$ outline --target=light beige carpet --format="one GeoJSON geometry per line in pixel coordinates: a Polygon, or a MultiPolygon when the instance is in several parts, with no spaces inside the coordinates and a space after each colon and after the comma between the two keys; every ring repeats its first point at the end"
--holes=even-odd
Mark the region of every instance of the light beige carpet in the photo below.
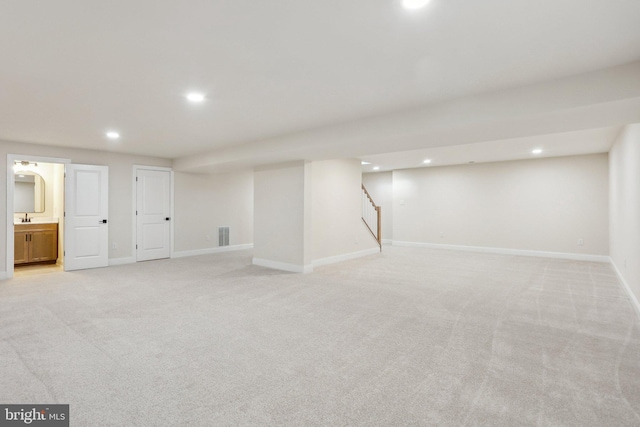
{"type": "Polygon", "coordinates": [[[382,254],[317,269],[310,275],[290,274],[253,266],[249,251],[143,263],[70,273],[44,274],[0,282],[0,403],[70,403],[72,426],[355,425],[627,426],[640,425],[640,324],[612,269],[606,264],[410,248],[387,247],[382,254]]]}

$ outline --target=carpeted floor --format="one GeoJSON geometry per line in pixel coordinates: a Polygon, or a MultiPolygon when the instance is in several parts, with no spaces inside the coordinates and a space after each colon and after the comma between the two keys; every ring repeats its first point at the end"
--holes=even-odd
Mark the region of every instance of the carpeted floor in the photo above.
{"type": "Polygon", "coordinates": [[[623,426],[640,425],[640,323],[610,266],[606,264],[386,246],[382,254],[321,268],[308,275],[290,274],[251,265],[250,251],[158,261],[70,273],[42,274],[0,282],[0,403],[70,403],[72,426],[89,426],[360,425],[623,426]]]}

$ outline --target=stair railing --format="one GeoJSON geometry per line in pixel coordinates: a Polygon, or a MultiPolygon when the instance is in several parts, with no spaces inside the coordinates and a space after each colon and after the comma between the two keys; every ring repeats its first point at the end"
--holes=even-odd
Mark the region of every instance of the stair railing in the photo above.
{"type": "Polygon", "coordinates": [[[362,220],[378,243],[381,252],[382,250],[381,221],[381,207],[376,205],[372,198],[363,184],[362,185],[362,220]]]}

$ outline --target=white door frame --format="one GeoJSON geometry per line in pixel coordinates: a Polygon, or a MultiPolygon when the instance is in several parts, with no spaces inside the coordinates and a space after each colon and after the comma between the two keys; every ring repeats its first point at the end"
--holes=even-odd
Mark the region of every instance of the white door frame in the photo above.
{"type": "MultiPolygon", "coordinates": [[[[70,159],[28,155],[7,154],[7,201],[6,205],[7,209],[6,216],[7,220],[6,229],[6,279],[14,277],[14,194],[15,178],[13,166],[16,160],[22,160],[34,162],[61,164],[67,164],[72,163],[70,159]]],[[[59,221],[64,221],[64,218],[59,218],[59,221]]]]}
{"type": "Polygon", "coordinates": [[[170,214],[171,218],[170,225],[170,258],[174,258],[174,225],[175,221],[174,208],[174,173],[171,167],[166,167],[138,165],[134,164],[133,166],[132,183],[132,234],[132,248],[131,248],[135,261],[138,262],[137,255],[137,219],[136,215],[137,201],[137,184],[136,179],[138,170],[145,170],[166,171],[170,172],[170,214]]]}

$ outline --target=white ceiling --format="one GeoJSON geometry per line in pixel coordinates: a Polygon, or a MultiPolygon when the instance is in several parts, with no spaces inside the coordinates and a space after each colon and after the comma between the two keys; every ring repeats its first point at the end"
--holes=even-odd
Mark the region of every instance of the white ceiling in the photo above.
{"type": "Polygon", "coordinates": [[[363,161],[370,163],[362,166],[363,172],[387,171],[406,168],[433,167],[462,164],[491,162],[586,154],[605,153],[609,151],[612,144],[621,131],[621,126],[596,129],[502,140],[407,151],[368,156],[364,157],[363,161]],[[539,154],[532,153],[534,149],[539,149],[543,152],[539,154]],[[428,159],[430,163],[423,163],[428,159]]]}
{"type": "MultiPolygon", "coordinates": [[[[0,18],[0,140],[25,142],[170,157],[185,170],[210,171],[233,165],[247,165],[284,160],[292,156],[312,160],[328,156],[366,156],[422,147],[423,136],[407,140],[401,131],[390,135],[391,124],[380,133],[380,140],[368,145],[354,139],[349,123],[373,124],[405,112],[418,110],[432,118],[442,137],[445,133],[436,120],[449,105],[497,94],[547,82],[558,82],[594,71],[593,78],[571,97],[572,106],[553,104],[539,128],[531,124],[518,128],[515,117],[499,132],[480,132],[474,141],[453,132],[424,146],[466,143],[614,126],[639,118],[640,78],[627,71],[626,87],[620,86],[616,73],[607,69],[640,60],[640,2],[633,0],[542,0],[487,0],[480,2],[433,0],[424,10],[406,11],[397,0],[324,0],[319,2],[286,0],[210,0],[138,2],[134,1],[2,0],[0,18]],[[183,97],[188,90],[203,90],[208,97],[203,105],[190,105],[183,97]],[[114,143],[104,137],[104,131],[117,129],[123,137],[114,143]],[[607,118],[594,123],[594,116],[607,118]],[[597,116],[594,107],[603,106],[597,116]]],[[[527,98],[527,105],[537,106],[535,93],[527,98]]],[[[476,105],[473,113],[489,111],[476,105]]]]}

